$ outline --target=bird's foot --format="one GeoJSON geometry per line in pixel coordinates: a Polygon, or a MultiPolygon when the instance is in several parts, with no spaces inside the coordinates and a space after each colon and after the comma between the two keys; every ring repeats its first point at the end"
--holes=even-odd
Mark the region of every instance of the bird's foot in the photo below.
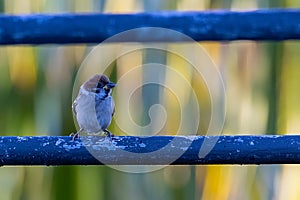
{"type": "Polygon", "coordinates": [[[72,133],[68,136],[72,137],[72,141],[75,141],[75,139],[80,138],[80,133],[82,132],[81,128],[79,131],[75,133],[72,133]]]}
{"type": "Polygon", "coordinates": [[[105,128],[104,132],[106,135],[110,140],[111,142],[114,136],[111,132],[106,129],[105,128]]]}

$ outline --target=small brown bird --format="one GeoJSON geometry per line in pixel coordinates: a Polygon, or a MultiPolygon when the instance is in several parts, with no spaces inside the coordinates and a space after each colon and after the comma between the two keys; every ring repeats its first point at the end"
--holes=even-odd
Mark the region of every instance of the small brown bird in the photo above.
{"type": "Polygon", "coordinates": [[[73,133],[69,136],[73,136],[73,140],[78,137],[79,137],[82,132],[86,132],[88,134],[94,134],[103,133],[110,137],[114,136],[106,129],[110,124],[115,111],[113,99],[111,95],[112,90],[116,85],[115,83],[111,82],[108,77],[102,74],[96,74],[87,80],[80,88],[79,93],[72,105],[72,109],[75,116],[77,120],[80,129],[77,133],[73,133]]]}

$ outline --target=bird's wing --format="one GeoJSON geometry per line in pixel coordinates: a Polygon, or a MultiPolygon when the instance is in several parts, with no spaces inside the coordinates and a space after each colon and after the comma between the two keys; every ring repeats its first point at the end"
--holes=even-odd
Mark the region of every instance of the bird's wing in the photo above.
{"type": "Polygon", "coordinates": [[[72,105],[72,109],[74,116],[77,116],[76,108],[78,104],[77,100],[78,96],[74,101],[72,105]]]}
{"type": "Polygon", "coordinates": [[[112,117],[114,115],[115,111],[115,107],[113,107],[112,117]]]}
{"type": "Polygon", "coordinates": [[[112,117],[113,116],[115,112],[115,107],[113,99],[111,102],[112,113],[112,117]]]}

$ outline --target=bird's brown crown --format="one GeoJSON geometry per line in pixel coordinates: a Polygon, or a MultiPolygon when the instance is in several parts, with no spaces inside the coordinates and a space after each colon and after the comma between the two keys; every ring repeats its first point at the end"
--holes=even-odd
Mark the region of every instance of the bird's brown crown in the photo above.
{"type": "Polygon", "coordinates": [[[105,85],[109,83],[110,82],[109,78],[105,75],[101,74],[103,75],[100,75],[99,83],[100,82],[104,84],[102,85],[105,85]]]}
{"type": "Polygon", "coordinates": [[[99,82],[102,86],[102,87],[110,82],[109,78],[106,75],[102,74],[96,74],[94,75],[86,81],[83,85],[84,89],[89,90],[89,92],[92,88],[96,88],[99,82]]]}

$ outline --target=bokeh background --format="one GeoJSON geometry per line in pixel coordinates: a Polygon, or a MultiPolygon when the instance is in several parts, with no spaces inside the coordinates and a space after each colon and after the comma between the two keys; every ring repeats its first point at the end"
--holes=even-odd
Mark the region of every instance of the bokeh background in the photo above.
{"type": "MultiPolygon", "coordinates": [[[[300,173],[300,167],[295,165],[247,166],[170,166],[158,171],[144,174],[136,174],[124,173],[105,166],[71,166],[49,167],[0,167],[0,199],[38,199],[142,199],[256,199],[300,199],[300,191],[297,186],[300,173]]],[[[224,79],[227,96],[227,114],[223,134],[241,135],[284,134],[297,134],[300,130],[299,83],[300,45],[298,41],[271,42],[237,41],[224,43],[214,42],[200,42],[217,65],[224,79]]],[[[78,70],[84,58],[94,46],[82,44],[83,45],[51,45],[31,46],[27,45],[7,46],[0,46],[0,119],[1,135],[67,135],[75,130],[71,108],[73,84],[78,70]]],[[[126,0],[122,1],[110,0],[64,0],[6,0],[0,2],[0,11],[5,14],[52,13],[81,12],[126,13],[149,11],[170,10],[182,11],[219,9],[236,10],[254,10],[260,8],[299,8],[299,1],[293,0],[236,0],[228,1],[206,0],[126,0]]],[[[209,114],[209,103],[205,96],[205,86],[201,85],[201,77],[193,76],[189,68],[172,56],[164,54],[155,56],[167,64],[170,63],[194,84],[198,91],[199,102],[202,102],[203,122],[200,126],[198,135],[206,131],[209,114]]],[[[147,58],[141,60],[141,55],[134,55],[129,59],[121,59],[112,64],[109,72],[114,82],[128,68],[143,63],[147,58]]],[[[145,112],[133,113],[134,119],[141,119],[140,123],[148,124],[147,109],[150,106],[146,103],[141,105],[145,112]]],[[[176,114],[172,113],[166,128],[167,134],[171,134],[176,127],[176,114]]],[[[110,129],[117,135],[122,135],[114,121],[110,129]]],[[[154,52],[146,52],[148,59],[153,59],[154,52]]],[[[142,101],[148,99],[141,90],[142,101]]],[[[170,99],[169,110],[175,106],[170,99]]],[[[147,88],[155,92],[157,88],[147,88]]]]}

